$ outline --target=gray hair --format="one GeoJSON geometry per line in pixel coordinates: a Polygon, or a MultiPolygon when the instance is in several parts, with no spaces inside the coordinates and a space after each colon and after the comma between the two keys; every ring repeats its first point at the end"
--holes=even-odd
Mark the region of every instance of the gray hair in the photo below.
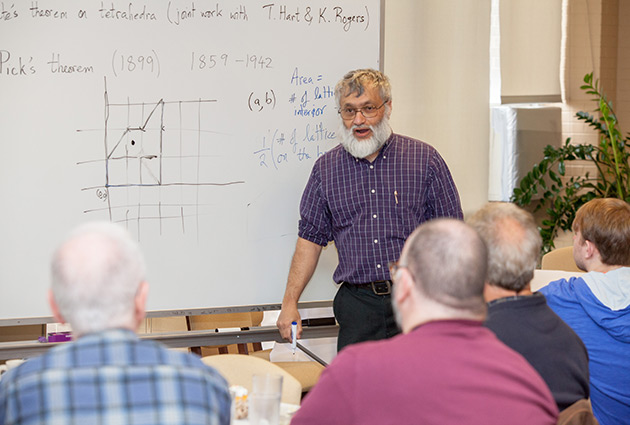
{"type": "Polygon", "coordinates": [[[112,328],[133,326],[135,318],[135,296],[139,287],[145,276],[145,266],[143,256],[138,245],[123,227],[107,222],[96,222],[82,225],[72,232],[68,239],[58,247],[53,256],[51,267],[52,277],[51,289],[60,313],[71,326],[76,336],[112,328]]]}
{"type": "Polygon", "coordinates": [[[405,246],[401,262],[406,265],[413,276],[417,289],[427,297],[448,307],[476,314],[484,313],[486,308],[483,293],[487,264],[487,252],[484,242],[472,228],[460,220],[443,218],[433,220],[418,227],[409,238],[405,246]]]}
{"type": "Polygon", "coordinates": [[[372,69],[359,69],[348,72],[337,84],[335,88],[335,96],[338,106],[341,106],[340,103],[342,97],[355,93],[357,97],[362,95],[366,88],[373,87],[378,88],[381,99],[385,102],[392,100],[390,83],[388,77],[379,71],[372,69]]]}
{"type": "Polygon", "coordinates": [[[480,235],[486,243],[489,253],[489,260],[487,280],[489,284],[518,292],[525,288],[533,278],[539,257],[542,243],[541,237],[532,215],[514,204],[498,202],[486,204],[467,221],[480,235]]]}

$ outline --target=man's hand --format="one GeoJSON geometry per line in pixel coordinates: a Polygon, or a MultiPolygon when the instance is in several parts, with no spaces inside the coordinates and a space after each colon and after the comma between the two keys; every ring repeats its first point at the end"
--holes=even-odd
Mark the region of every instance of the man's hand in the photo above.
{"type": "Polygon", "coordinates": [[[322,248],[322,247],[305,239],[298,237],[296,248],[292,261],[286,288],[282,303],[281,311],[276,323],[281,335],[284,339],[292,342],[291,335],[291,322],[297,321],[297,339],[301,337],[302,332],[301,319],[298,310],[298,301],[304,289],[314,273],[322,248]]]}
{"type": "Polygon", "coordinates": [[[280,313],[280,314],[276,323],[282,337],[292,343],[291,332],[291,323],[296,320],[297,323],[297,339],[301,338],[302,331],[301,320],[297,305],[293,306],[283,306],[280,313]]]}

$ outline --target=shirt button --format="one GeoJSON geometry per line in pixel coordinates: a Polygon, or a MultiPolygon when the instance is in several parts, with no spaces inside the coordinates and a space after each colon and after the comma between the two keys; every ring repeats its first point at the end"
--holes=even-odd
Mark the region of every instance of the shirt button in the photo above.
{"type": "Polygon", "coordinates": [[[382,267],[381,264],[377,264],[376,268],[377,267],[379,269],[382,267]]]}
{"type": "Polygon", "coordinates": [[[376,192],[374,188],[373,190],[372,188],[371,193],[375,193],[376,192]]]}
{"type": "Polygon", "coordinates": [[[374,239],[374,243],[377,244],[378,243],[378,239],[374,239]]]}
{"type": "Polygon", "coordinates": [[[372,165],[370,165],[369,168],[372,169],[375,167],[372,165]]]}
{"type": "Polygon", "coordinates": [[[375,218],[377,218],[377,214],[373,214],[373,218],[377,219],[375,218]]]}

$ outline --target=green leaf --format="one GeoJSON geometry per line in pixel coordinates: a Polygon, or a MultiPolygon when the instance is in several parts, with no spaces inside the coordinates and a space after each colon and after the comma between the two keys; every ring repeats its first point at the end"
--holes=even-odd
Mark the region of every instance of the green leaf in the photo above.
{"type": "Polygon", "coordinates": [[[541,177],[541,173],[539,169],[536,167],[532,170],[533,176],[535,179],[539,179],[541,177]]]}
{"type": "Polygon", "coordinates": [[[564,176],[566,171],[564,161],[560,161],[558,165],[558,173],[562,176],[564,176]]]}
{"type": "Polygon", "coordinates": [[[561,184],[561,179],[554,171],[550,170],[548,174],[551,179],[552,180],[557,183],[560,184],[561,184]]]}
{"type": "Polygon", "coordinates": [[[520,187],[523,192],[525,192],[529,190],[531,185],[527,179],[525,178],[523,178],[520,183],[520,187]]]}

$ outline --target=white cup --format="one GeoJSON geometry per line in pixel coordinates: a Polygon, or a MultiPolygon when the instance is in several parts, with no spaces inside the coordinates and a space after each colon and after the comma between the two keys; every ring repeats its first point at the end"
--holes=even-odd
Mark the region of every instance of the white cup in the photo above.
{"type": "Polygon", "coordinates": [[[22,364],[25,360],[23,359],[11,359],[6,361],[4,365],[0,365],[0,375],[22,364]]]}
{"type": "Polygon", "coordinates": [[[6,365],[8,370],[10,370],[20,365],[25,362],[25,359],[10,359],[5,362],[5,366],[6,365]]]}
{"type": "Polygon", "coordinates": [[[278,425],[280,416],[280,408],[282,389],[282,375],[272,374],[254,374],[252,381],[252,393],[248,396],[249,408],[249,420],[252,425],[278,425]]]}

